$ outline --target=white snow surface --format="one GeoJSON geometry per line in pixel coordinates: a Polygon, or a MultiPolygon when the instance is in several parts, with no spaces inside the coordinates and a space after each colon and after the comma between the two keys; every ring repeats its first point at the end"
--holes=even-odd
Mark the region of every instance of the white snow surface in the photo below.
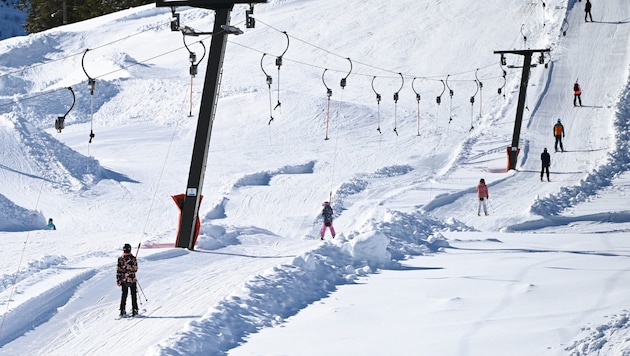
{"type": "MultiPolygon", "coordinates": [[[[229,37],[200,206],[201,233],[194,251],[174,247],[180,212],[170,196],[185,193],[197,120],[203,86],[207,56],[199,62],[199,73],[191,82],[188,55],[181,33],[170,31],[171,10],[148,5],[27,36],[0,41],[0,311],[0,355],[630,355],[630,212],[628,205],[630,190],[630,7],[627,0],[592,1],[594,22],[584,22],[584,0],[407,0],[391,1],[271,0],[255,7],[256,28],[244,28],[246,5],[235,5],[230,22],[245,33],[229,37]],[[120,291],[115,284],[115,264],[124,243],[132,244],[139,261],[141,317],[117,320],[120,291]],[[528,86],[516,169],[507,171],[507,150],[512,141],[524,55],[507,53],[504,67],[496,50],[550,49],[541,65],[535,52],[528,86]],[[321,202],[332,199],[337,237],[319,241],[321,202]],[[490,216],[478,216],[475,186],[482,177],[488,182],[490,216]],[[565,152],[553,152],[552,127],[559,117],[565,125],[565,152]],[[539,180],[540,154],[545,147],[552,151],[551,182],[539,180]],[[70,86],[76,95],[76,105],[67,113],[64,130],[58,134],[52,123],[72,107],[70,86]],[[583,107],[573,107],[572,83],[581,82],[583,107]],[[88,76],[97,80],[93,95],[87,85],[88,76]],[[58,230],[47,230],[47,219],[53,218],[58,230]],[[274,81],[268,87],[263,69],[274,81]]],[[[182,6],[181,24],[203,31],[212,30],[214,11],[182,6]]],[[[211,37],[186,37],[187,46],[200,58],[211,37]]]]}

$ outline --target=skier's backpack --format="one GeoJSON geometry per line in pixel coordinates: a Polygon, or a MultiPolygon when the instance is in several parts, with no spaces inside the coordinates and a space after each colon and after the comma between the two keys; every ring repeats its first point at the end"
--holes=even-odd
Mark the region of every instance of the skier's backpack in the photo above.
{"type": "Polygon", "coordinates": [[[333,220],[333,210],[331,206],[329,205],[325,205],[322,212],[324,223],[326,226],[330,226],[333,220]]]}
{"type": "Polygon", "coordinates": [[[576,93],[580,91],[580,87],[578,83],[576,82],[574,85],[573,89],[576,93]]]}

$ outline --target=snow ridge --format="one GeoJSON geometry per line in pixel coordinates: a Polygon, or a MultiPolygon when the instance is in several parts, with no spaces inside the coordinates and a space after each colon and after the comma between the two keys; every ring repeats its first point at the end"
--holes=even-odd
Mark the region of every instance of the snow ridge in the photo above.
{"type": "Polygon", "coordinates": [[[620,174],[630,170],[630,79],[618,102],[614,124],[616,133],[615,148],[609,154],[607,162],[580,181],[578,185],[560,188],[560,192],[546,197],[537,199],[532,205],[530,209],[531,213],[544,216],[553,216],[557,215],[564,210],[587,200],[598,193],[601,189],[611,185],[611,182],[620,174]]]}

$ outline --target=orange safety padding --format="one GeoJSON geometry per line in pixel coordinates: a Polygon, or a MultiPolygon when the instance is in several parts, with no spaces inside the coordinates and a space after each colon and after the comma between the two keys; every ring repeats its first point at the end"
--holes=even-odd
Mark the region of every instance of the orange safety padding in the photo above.
{"type": "MultiPolygon", "coordinates": [[[[184,202],[186,195],[184,194],[180,194],[172,196],[172,198],[180,209],[180,213],[178,221],[178,226],[177,237],[179,237],[179,226],[181,226],[182,210],[184,202]]],[[[196,218],[196,229],[195,227],[193,246],[195,246],[199,234],[200,228],[200,220],[198,216],[196,218]]],[[[203,195],[201,195],[200,200],[200,205],[203,199],[203,195]]],[[[175,245],[178,246],[178,239],[176,239],[176,241],[175,245]]]]}

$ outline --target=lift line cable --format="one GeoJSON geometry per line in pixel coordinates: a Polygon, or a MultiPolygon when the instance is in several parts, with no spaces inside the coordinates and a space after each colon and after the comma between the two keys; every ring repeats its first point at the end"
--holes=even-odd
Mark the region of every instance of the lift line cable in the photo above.
{"type": "MultiPolygon", "coordinates": [[[[75,53],[66,56],[40,63],[35,64],[28,66],[9,72],[0,74],[0,77],[7,76],[38,67],[54,63],[60,61],[68,59],[82,54],[83,52],[75,53]]],[[[130,35],[126,36],[122,38],[111,41],[92,48],[92,50],[101,48],[109,46],[115,43],[123,41],[130,38],[152,30],[158,27],[163,25],[165,23],[159,23],[154,26],[130,35]]]]}

